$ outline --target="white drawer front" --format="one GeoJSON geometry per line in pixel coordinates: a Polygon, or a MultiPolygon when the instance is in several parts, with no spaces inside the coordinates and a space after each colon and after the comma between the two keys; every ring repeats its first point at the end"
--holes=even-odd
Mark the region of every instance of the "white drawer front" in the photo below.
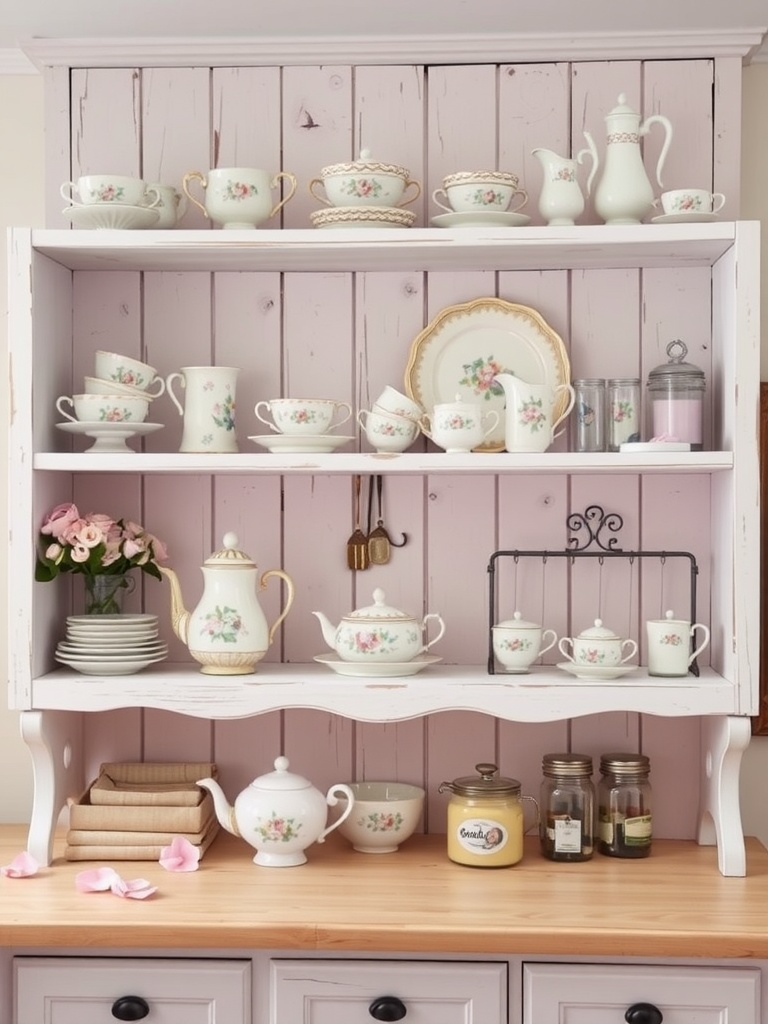
{"type": "Polygon", "coordinates": [[[476,963],[348,960],[344,961],[297,960],[271,961],[271,995],[270,1024],[375,1024],[378,1018],[370,1010],[376,1000],[388,997],[399,1000],[406,1010],[400,1024],[507,1024],[507,963],[476,963]]]}
{"type": "Polygon", "coordinates": [[[148,1004],[147,1024],[210,1024],[215,1021],[225,1024],[251,1024],[251,961],[173,959],[43,958],[14,958],[14,1024],[115,1024],[121,1018],[112,1012],[117,1000],[137,996],[148,1004]]]}
{"type": "MultiPolygon", "coordinates": [[[[663,1024],[756,1024],[760,1019],[760,970],[756,968],[732,967],[644,966],[551,964],[525,964],[523,976],[524,988],[524,1024],[624,1024],[627,1009],[642,1003],[656,1007],[663,1016],[663,1024]]],[[[636,1024],[654,1024],[651,1018],[641,1013],[635,1016],[636,1024]]]]}

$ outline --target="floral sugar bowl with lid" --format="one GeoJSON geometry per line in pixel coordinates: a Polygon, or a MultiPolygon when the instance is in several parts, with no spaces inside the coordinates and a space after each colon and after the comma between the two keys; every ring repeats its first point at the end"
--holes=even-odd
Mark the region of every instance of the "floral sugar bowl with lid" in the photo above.
{"type": "Polygon", "coordinates": [[[427,614],[420,620],[386,604],[385,593],[381,588],[376,588],[373,593],[374,604],[354,611],[343,617],[337,627],[333,625],[323,612],[313,611],[320,622],[324,639],[343,661],[370,663],[407,663],[429,650],[445,633],[445,625],[440,615],[436,613],[427,614]],[[429,620],[434,620],[439,626],[437,635],[428,642],[424,641],[429,620]]]}
{"type": "Polygon", "coordinates": [[[560,666],[569,671],[569,662],[575,674],[592,674],[596,677],[609,673],[606,678],[613,677],[637,652],[637,643],[632,639],[623,639],[603,624],[603,620],[596,618],[593,626],[583,630],[576,638],[562,637],[558,643],[559,651],[569,660],[560,666]]]}

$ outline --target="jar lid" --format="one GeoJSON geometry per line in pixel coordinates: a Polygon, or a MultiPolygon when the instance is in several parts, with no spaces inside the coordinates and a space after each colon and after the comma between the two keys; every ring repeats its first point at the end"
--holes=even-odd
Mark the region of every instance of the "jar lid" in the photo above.
{"type": "Polygon", "coordinates": [[[572,753],[554,753],[544,755],[542,763],[543,774],[548,777],[564,776],[577,777],[591,776],[593,772],[593,761],[591,755],[572,753]]]}
{"type": "Polygon", "coordinates": [[[455,779],[451,782],[442,782],[438,791],[443,792],[445,788],[456,794],[471,796],[491,796],[520,795],[521,784],[517,779],[497,776],[498,769],[495,764],[487,763],[478,763],[474,766],[480,776],[466,776],[455,779]]]}
{"type": "Polygon", "coordinates": [[[413,619],[413,617],[385,603],[385,592],[380,588],[376,588],[373,592],[374,605],[363,607],[352,612],[343,618],[350,619],[376,619],[401,620],[408,621],[413,619]]]}
{"type": "Polygon", "coordinates": [[[606,383],[605,378],[582,378],[576,379],[572,382],[574,388],[583,387],[604,387],[606,383]]]}
{"type": "Polygon", "coordinates": [[[274,771],[257,777],[250,785],[258,789],[273,791],[302,790],[312,788],[312,784],[305,778],[297,774],[288,771],[289,761],[285,756],[278,756],[274,762],[274,771]]]}
{"type": "Polygon", "coordinates": [[[223,548],[211,554],[202,565],[209,567],[216,567],[239,568],[256,567],[256,564],[247,553],[237,548],[238,538],[234,532],[227,532],[223,538],[223,548]]]}
{"type": "Polygon", "coordinates": [[[607,380],[607,386],[612,387],[619,387],[640,386],[640,378],[630,378],[624,377],[622,378],[611,378],[607,380]]]}
{"type": "Polygon", "coordinates": [[[675,339],[667,345],[666,350],[669,360],[666,364],[661,364],[650,371],[648,375],[648,386],[650,390],[665,388],[671,385],[674,387],[704,390],[706,386],[704,371],[694,364],[685,361],[688,351],[687,347],[681,339],[675,339]]]}
{"type": "Polygon", "coordinates": [[[512,627],[520,629],[533,629],[537,630],[541,628],[539,624],[522,619],[521,612],[519,611],[515,611],[512,619],[504,620],[497,624],[498,627],[512,627]]]}
{"type": "Polygon", "coordinates": [[[650,770],[650,761],[646,755],[635,753],[612,752],[601,755],[600,764],[600,771],[604,774],[628,775],[647,774],[650,770]]]}
{"type": "Polygon", "coordinates": [[[621,639],[613,631],[603,626],[602,620],[598,618],[594,620],[594,626],[584,630],[579,634],[578,639],[591,639],[612,640],[621,639]]]}

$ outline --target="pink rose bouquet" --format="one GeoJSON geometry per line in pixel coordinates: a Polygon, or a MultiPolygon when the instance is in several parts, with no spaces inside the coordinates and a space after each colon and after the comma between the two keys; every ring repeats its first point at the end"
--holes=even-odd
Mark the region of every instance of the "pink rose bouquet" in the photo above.
{"type": "Polygon", "coordinates": [[[64,503],[57,506],[47,514],[40,529],[39,545],[35,576],[36,580],[46,582],[54,579],[60,573],[79,573],[89,576],[122,575],[135,567],[158,579],[162,578],[157,563],[167,561],[166,545],[136,522],[122,519],[114,520],[107,515],[99,513],[80,514],[75,504],[64,503]]]}

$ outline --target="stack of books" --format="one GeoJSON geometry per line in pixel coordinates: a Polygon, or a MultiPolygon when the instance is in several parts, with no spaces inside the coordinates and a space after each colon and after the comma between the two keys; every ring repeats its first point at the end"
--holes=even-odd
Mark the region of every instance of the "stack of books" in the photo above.
{"type": "Polygon", "coordinates": [[[66,836],[65,858],[74,861],[100,859],[125,860],[158,860],[164,847],[169,846],[175,837],[182,836],[199,848],[201,857],[216,835],[219,827],[210,793],[195,784],[198,779],[218,777],[215,763],[103,763],[98,777],[77,800],[69,799],[69,826],[66,836]]]}

